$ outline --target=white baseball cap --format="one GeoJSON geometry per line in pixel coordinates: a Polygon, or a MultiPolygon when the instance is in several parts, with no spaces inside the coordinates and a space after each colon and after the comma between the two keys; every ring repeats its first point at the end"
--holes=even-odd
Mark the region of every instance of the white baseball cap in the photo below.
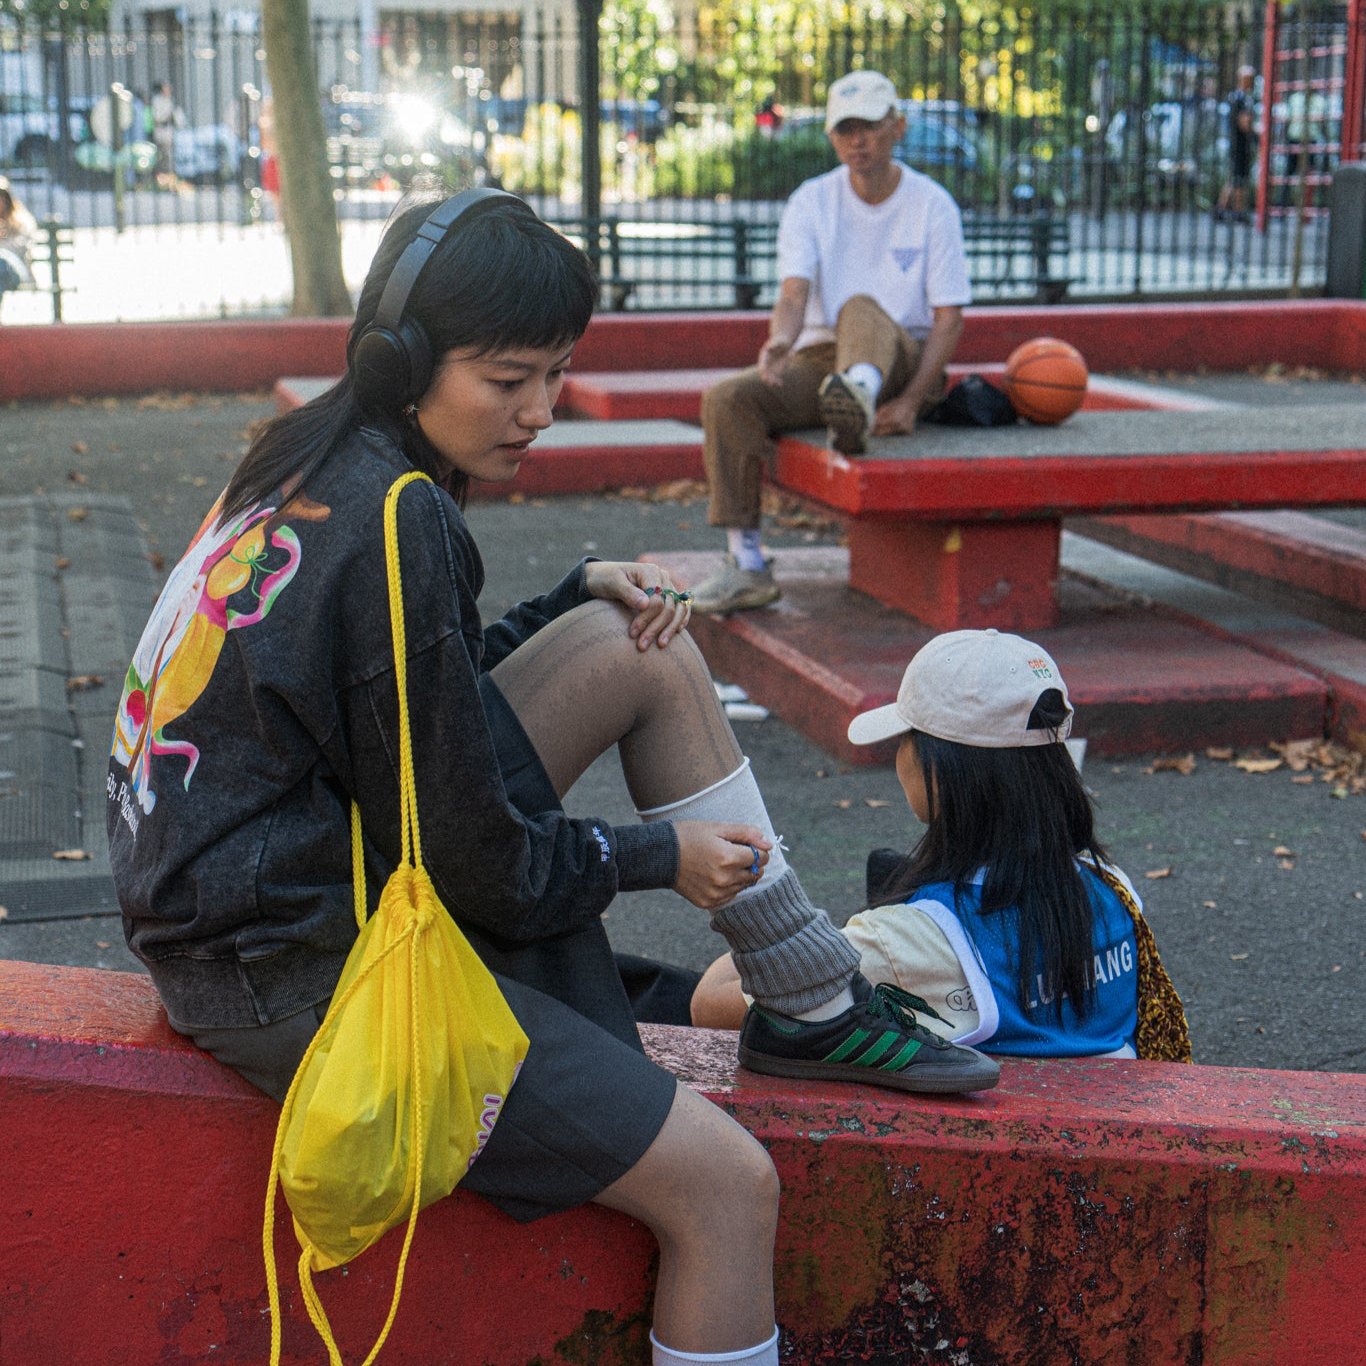
{"type": "Polygon", "coordinates": [[[844,119],[856,119],[877,122],[896,107],[897,93],[894,85],[885,75],[871,71],[854,71],[837,80],[830,88],[828,94],[825,129],[828,134],[844,119]]]}
{"type": "Polygon", "coordinates": [[[848,726],[848,740],[858,746],[893,738],[913,729],[941,739],[984,748],[1007,748],[1040,745],[1064,739],[1070,732],[1073,714],[1065,683],[1055,662],[1041,646],[1017,636],[992,629],[955,631],[934,637],[913,657],[904,674],[895,702],[860,714],[848,726]],[[1060,692],[1067,713],[1059,727],[1030,727],[1029,721],[1041,694],[1052,688],[1060,692]]]}

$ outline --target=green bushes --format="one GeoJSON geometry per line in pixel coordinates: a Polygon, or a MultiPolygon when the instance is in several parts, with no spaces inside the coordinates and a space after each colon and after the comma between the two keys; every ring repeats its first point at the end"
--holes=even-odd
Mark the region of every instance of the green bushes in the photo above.
{"type": "Polygon", "coordinates": [[[698,127],[674,125],[658,143],[653,177],[655,194],[662,197],[785,200],[802,181],[833,167],[836,159],[820,124],[815,123],[770,134],[755,127],[737,131],[733,126],[706,118],[698,127]]]}

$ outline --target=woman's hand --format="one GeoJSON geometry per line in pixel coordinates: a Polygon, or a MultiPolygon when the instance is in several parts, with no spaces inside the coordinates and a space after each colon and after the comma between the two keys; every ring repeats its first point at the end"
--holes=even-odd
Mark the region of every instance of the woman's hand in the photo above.
{"type": "Polygon", "coordinates": [[[674,823],[679,846],[679,873],[674,889],[687,900],[704,910],[714,910],[726,904],[742,891],[758,882],[772,846],[757,827],[710,822],[682,821],[674,823]]]}
{"type": "Polygon", "coordinates": [[[585,565],[585,585],[591,596],[601,599],[619,601],[635,613],[628,632],[642,651],[657,643],[662,649],[687,626],[691,613],[691,594],[676,590],[670,577],[660,566],[648,563],[595,561],[585,565]]]}

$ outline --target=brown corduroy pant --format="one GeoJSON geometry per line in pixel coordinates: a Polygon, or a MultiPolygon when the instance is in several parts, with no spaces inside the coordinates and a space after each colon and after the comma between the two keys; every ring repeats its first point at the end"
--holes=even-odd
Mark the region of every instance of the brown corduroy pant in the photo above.
{"type": "MultiPolygon", "coordinates": [[[[922,344],[893,321],[871,297],[859,295],[847,301],[837,317],[835,343],[820,343],[793,354],[778,386],[769,386],[753,366],[713,386],[703,395],[704,460],[709,487],[709,524],[721,527],[751,529],[760,526],[760,488],[763,472],[771,467],[777,434],[819,426],[818,390],[826,375],[862,362],[876,366],[883,376],[879,403],[895,398],[906,386],[919,364],[922,344]]],[[[942,377],[922,407],[922,412],[942,395],[942,377]]]]}

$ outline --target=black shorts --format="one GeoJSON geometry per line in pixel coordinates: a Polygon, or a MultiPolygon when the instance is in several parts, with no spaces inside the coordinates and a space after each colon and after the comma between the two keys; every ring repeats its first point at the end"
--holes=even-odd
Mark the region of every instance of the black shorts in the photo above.
{"type": "MultiPolygon", "coordinates": [[[[669,1112],[677,1085],[674,1076],[645,1058],[625,987],[600,919],[586,927],[529,945],[506,944],[469,925],[460,926],[495,976],[531,1043],[529,1054],[486,1145],[461,1185],[480,1193],[518,1221],[526,1221],[589,1201],[634,1165],[656,1137],[669,1112]]],[[[509,704],[487,674],[481,678],[481,693],[510,803],[526,815],[560,808],[557,796],[530,741],[509,704]]]]}

